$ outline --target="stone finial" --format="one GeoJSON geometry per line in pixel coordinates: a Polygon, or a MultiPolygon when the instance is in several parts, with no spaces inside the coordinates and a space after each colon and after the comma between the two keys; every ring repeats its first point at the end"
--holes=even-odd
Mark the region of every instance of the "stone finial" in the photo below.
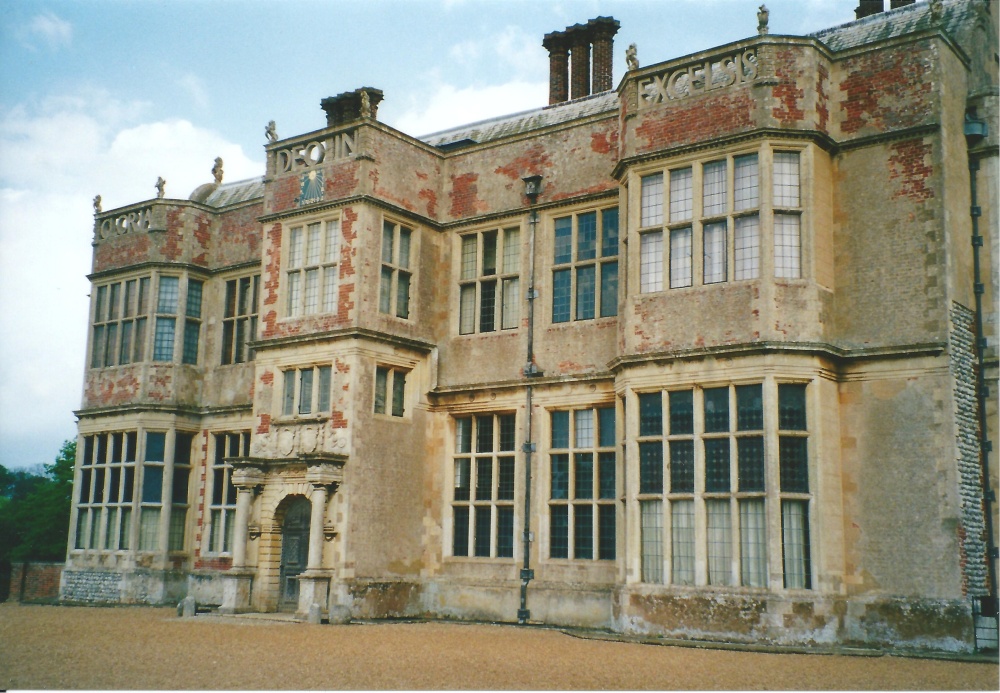
{"type": "Polygon", "coordinates": [[[759,8],[757,15],[758,21],[758,34],[763,36],[769,33],[768,23],[769,21],[769,12],[763,3],[759,8]]]}
{"type": "Polygon", "coordinates": [[[943,16],[943,0],[930,0],[930,13],[932,21],[936,22],[941,20],[943,16]]]}
{"type": "Polygon", "coordinates": [[[222,183],[223,179],[223,160],[221,157],[217,157],[214,162],[214,165],[211,171],[214,177],[215,182],[217,185],[222,183]]]}
{"type": "Polygon", "coordinates": [[[157,198],[161,200],[164,196],[164,190],[166,182],[162,177],[158,177],[155,186],[157,190],[157,198]]]}
{"type": "Polygon", "coordinates": [[[98,214],[102,212],[102,199],[101,195],[96,195],[93,200],[94,213],[98,214]]]}
{"type": "Polygon", "coordinates": [[[626,50],[626,61],[628,70],[630,71],[639,69],[639,62],[637,56],[637,47],[635,43],[631,43],[626,50]]]}
{"type": "Polygon", "coordinates": [[[372,118],[371,102],[367,91],[361,91],[361,99],[360,114],[362,118],[372,118]]]}
{"type": "Polygon", "coordinates": [[[270,120],[265,129],[266,138],[268,142],[274,142],[278,140],[278,136],[276,128],[276,124],[274,120],[270,120]]]}

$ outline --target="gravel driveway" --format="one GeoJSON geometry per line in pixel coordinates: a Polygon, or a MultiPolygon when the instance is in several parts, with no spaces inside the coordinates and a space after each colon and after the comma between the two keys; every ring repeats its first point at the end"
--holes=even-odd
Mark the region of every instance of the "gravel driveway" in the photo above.
{"type": "Polygon", "coordinates": [[[998,664],[881,656],[875,657],[756,653],[603,641],[577,637],[553,629],[439,622],[359,624],[337,626],[204,616],[178,620],[175,610],[159,608],[87,608],[0,604],[0,689],[554,689],[653,689],[998,690],[998,664]]]}

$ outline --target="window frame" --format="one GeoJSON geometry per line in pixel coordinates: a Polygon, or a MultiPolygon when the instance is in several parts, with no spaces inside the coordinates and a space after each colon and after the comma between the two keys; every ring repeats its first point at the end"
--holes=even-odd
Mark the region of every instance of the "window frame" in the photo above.
{"type": "Polygon", "coordinates": [[[551,230],[551,241],[549,245],[552,261],[550,272],[552,285],[549,318],[552,325],[614,317],[618,316],[619,280],[621,237],[619,205],[615,204],[595,206],[552,215],[548,225],[551,230]],[[594,218],[592,251],[584,234],[582,219],[594,218]],[[560,252],[560,235],[568,220],[568,250],[560,252]],[[587,270],[591,270],[589,283],[582,280],[587,270]],[[614,267],[613,275],[604,273],[614,267]],[[568,278],[568,282],[562,281],[562,277],[568,278]],[[592,300],[587,300],[588,293],[592,300]]]}
{"type": "Polygon", "coordinates": [[[285,318],[297,319],[310,316],[335,314],[339,312],[340,267],[344,243],[340,215],[303,218],[285,224],[283,234],[286,238],[282,274],[285,318]],[[314,288],[310,291],[310,279],[315,277],[314,288]]]}
{"type": "Polygon", "coordinates": [[[378,304],[378,313],[405,320],[411,320],[413,316],[413,305],[415,274],[414,260],[418,257],[418,235],[416,227],[385,217],[383,221],[380,243],[380,265],[378,304]],[[401,295],[405,285],[405,298],[401,295]],[[407,250],[403,253],[404,245],[407,250]],[[402,284],[404,276],[406,281],[402,284]]]}
{"type": "Polygon", "coordinates": [[[461,234],[457,238],[458,314],[458,335],[499,332],[518,329],[521,321],[521,290],[520,285],[523,248],[521,225],[510,225],[477,230],[461,234]],[[474,256],[469,266],[467,249],[469,239],[474,242],[474,256]],[[488,260],[488,249],[492,243],[492,267],[488,260]],[[492,310],[492,319],[487,323],[487,306],[492,310]],[[488,295],[486,289],[492,285],[492,301],[488,295]],[[513,247],[514,253],[507,253],[513,247]]]}
{"type": "Polygon", "coordinates": [[[132,544],[132,530],[139,466],[138,431],[133,429],[94,432],[81,435],[77,482],[74,486],[74,511],[76,519],[76,530],[71,550],[112,552],[116,553],[129,551],[132,544]]]}
{"type": "Polygon", "coordinates": [[[446,556],[460,560],[491,560],[514,561],[519,559],[520,547],[515,537],[522,521],[519,517],[517,501],[522,493],[518,449],[520,435],[516,411],[499,410],[455,415],[451,417],[452,444],[447,503],[449,509],[450,528],[446,540],[446,556]],[[489,420],[489,450],[481,449],[486,437],[481,428],[484,420],[489,420]],[[482,480],[488,466],[489,472],[489,497],[480,496],[485,492],[482,480]]]}
{"type": "Polygon", "coordinates": [[[406,378],[412,370],[398,365],[378,364],[375,369],[373,408],[373,413],[380,417],[389,417],[395,419],[410,418],[410,408],[407,404],[408,394],[406,384],[406,378]]]}
{"type": "Polygon", "coordinates": [[[770,140],[751,147],[686,156],[633,172],[636,191],[631,197],[638,221],[637,288],[640,294],[764,279],[769,276],[778,281],[802,279],[808,277],[808,234],[812,154],[807,144],[770,140]],[[673,175],[684,170],[693,172],[691,213],[677,213],[673,208],[677,202],[669,187],[673,175]],[[690,240],[686,255],[677,255],[680,236],[689,228],[690,240]],[[748,164],[752,167],[752,187],[748,189],[741,184],[748,164]],[[786,165],[784,178],[775,168],[786,157],[795,161],[786,165]],[[796,194],[784,199],[779,191],[794,190],[796,194]],[[726,172],[720,180],[717,167],[724,162],[726,172]],[[783,256],[788,258],[787,270],[781,264],[783,256]]]}
{"type": "Polygon", "coordinates": [[[186,282],[185,299],[185,306],[183,320],[183,331],[181,341],[181,363],[188,365],[197,365],[199,360],[201,330],[204,302],[204,295],[205,281],[188,277],[186,282]],[[193,290],[197,286],[197,293],[193,290]]]}
{"type": "Polygon", "coordinates": [[[307,420],[328,418],[332,412],[332,391],[333,371],[332,364],[316,363],[311,365],[290,366],[281,368],[281,388],[276,390],[276,395],[279,399],[275,411],[280,412],[279,420],[307,420]]]}
{"type": "Polygon", "coordinates": [[[767,376],[749,380],[681,385],[636,392],[635,403],[638,414],[633,431],[636,449],[635,494],[639,534],[638,583],[717,589],[762,590],[812,589],[815,545],[810,543],[811,512],[814,504],[813,463],[810,447],[813,381],[786,381],[767,376]],[[779,426],[779,399],[782,388],[799,389],[803,424],[792,430],[779,426]],[[790,490],[780,483],[784,468],[779,445],[782,438],[804,441],[796,446],[805,454],[795,459],[798,487],[790,490]],[[726,426],[712,431],[707,392],[715,395],[725,390],[726,426]],[[724,486],[710,483],[712,448],[728,450],[724,486]],[[712,553],[712,511],[722,509],[725,516],[714,536],[726,538],[721,553],[712,553]],[[792,508],[800,545],[789,545],[784,529],[786,506],[792,508]],[[688,416],[670,400],[689,394],[688,416]],[[789,584],[787,561],[797,561],[797,583],[789,584]],[[678,464],[685,460],[684,450],[689,450],[690,482],[678,464]],[[643,402],[656,402],[656,411],[643,402]],[[687,428],[675,426],[688,421],[687,428]]]}
{"type": "Polygon", "coordinates": [[[615,561],[617,557],[617,510],[618,488],[617,422],[616,405],[614,401],[573,408],[548,409],[548,489],[547,510],[549,517],[548,560],[589,561],[615,561]],[[581,469],[585,469],[588,455],[590,484],[581,483],[581,469]],[[557,483],[557,457],[565,470],[565,481],[557,483]],[[565,527],[566,539],[557,543],[556,530],[565,527]],[[565,435],[558,431],[556,421],[565,417],[565,435]],[[556,523],[556,515],[565,515],[565,523],[556,523]],[[610,485],[603,473],[610,469],[610,485]],[[610,528],[604,525],[609,515],[611,519],[610,528]],[[610,423],[610,434],[606,430],[606,423],[610,423]],[[589,417],[589,426],[582,425],[589,417]],[[590,526],[581,525],[581,519],[590,526]]]}
{"type": "Polygon", "coordinates": [[[236,488],[232,482],[232,465],[228,459],[249,456],[250,430],[212,432],[213,456],[207,460],[206,487],[205,494],[207,510],[206,522],[208,526],[203,532],[203,550],[206,555],[219,556],[231,556],[233,551],[233,540],[235,524],[236,500],[236,488]]]}
{"type": "Polygon", "coordinates": [[[95,369],[140,363],[145,360],[145,338],[150,316],[151,291],[154,274],[145,274],[120,278],[94,285],[92,291],[89,369],[95,369]]]}
{"type": "Polygon", "coordinates": [[[254,361],[255,351],[249,344],[256,339],[259,311],[260,287],[260,272],[225,280],[224,285],[220,365],[230,365],[254,361]]]}

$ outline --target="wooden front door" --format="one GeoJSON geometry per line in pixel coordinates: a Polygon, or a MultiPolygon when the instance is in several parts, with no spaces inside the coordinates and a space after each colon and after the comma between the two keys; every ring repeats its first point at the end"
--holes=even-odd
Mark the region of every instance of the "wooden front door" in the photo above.
{"type": "Polygon", "coordinates": [[[299,592],[298,575],[306,570],[307,564],[310,527],[311,503],[305,498],[299,498],[290,503],[282,527],[282,540],[280,574],[280,587],[281,593],[280,606],[282,610],[294,611],[298,608],[299,592]]]}

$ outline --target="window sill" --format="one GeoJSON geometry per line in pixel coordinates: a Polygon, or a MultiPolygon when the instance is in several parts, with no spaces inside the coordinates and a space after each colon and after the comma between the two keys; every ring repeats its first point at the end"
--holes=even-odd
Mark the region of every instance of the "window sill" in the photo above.
{"type": "Polygon", "coordinates": [[[407,423],[411,421],[411,417],[405,414],[402,416],[396,416],[388,414],[373,413],[374,420],[384,421],[403,422],[407,422],[407,423]]]}
{"type": "Polygon", "coordinates": [[[563,329],[573,327],[578,327],[597,324],[616,322],[619,318],[618,314],[613,316],[606,316],[600,317],[566,321],[562,322],[549,322],[547,326],[550,329],[563,329]]]}
{"type": "Polygon", "coordinates": [[[505,328],[488,332],[478,332],[459,334],[455,335],[455,338],[462,339],[478,338],[497,337],[512,336],[520,333],[520,325],[519,327],[509,328],[505,328]]]}
{"type": "Polygon", "coordinates": [[[322,424],[329,420],[329,414],[321,414],[323,415],[282,416],[272,420],[272,425],[314,424],[322,424]]]}

